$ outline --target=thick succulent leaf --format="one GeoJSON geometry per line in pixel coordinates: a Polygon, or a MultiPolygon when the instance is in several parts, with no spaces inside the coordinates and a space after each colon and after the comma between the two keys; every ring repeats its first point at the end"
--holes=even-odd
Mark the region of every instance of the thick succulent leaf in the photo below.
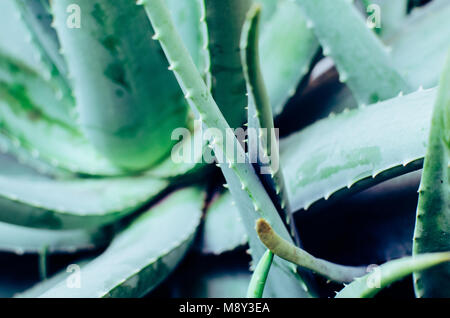
{"type": "MultiPolygon", "coordinates": [[[[30,34],[30,44],[34,46],[39,52],[39,58],[42,65],[54,80],[59,83],[66,93],[70,92],[70,89],[67,84],[67,66],[65,61],[60,52],[60,46],[56,31],[51,27],[52,17],[49,8],[49,2],[46,0],[8,0],[13,2],[18,10],[20,15],[30,34]]],[[[67,94],[68,99],[72,97],[67,94]]]]}
{"type": "Polygon", "coordinates": [[[241,58],[246,82],[248,99],[248,153],[252,163],[256,163],[262,168],[264,167],[266,171],[260,177],[266,188],[274,200],[281,217],[285,221],[288,226],[291,225],[291,232],[294,237],[298,238],[288,202],[283,174],[279,166],[279,152],[278,141],[274,123],[272,109],[260,65],[259,42],[260,14],[262,8],[258,5],[254,5],[248,12],[244,25],[241,37],[241,58]]]}
{"type": "Polygon", "coordinates": [[[87,179],[52,179],[39,174],[2,156],[0,160],[0,221],[31,227],[55,229],[86,228],[91,228],[110,223],[119,219],[134,211],[163,191],[168,185],[167,181],[161,180],[146,176],[127,177],[121,178],[87,179]]]}
{"type": "Polygon", "coordinates": [[[204,21],[204,0],[186,0],[182,1],[176,0],[166,0],[167,5],[171,13],[175,25],[183,41],[199,70],[204,71],[209,70],[209,55],[206,49],[208,38],[207,30],[204,21]]]}
{"type": "Polygon", "coordinates": [[[200,245],[200,249],[202,253],[219,255],[225,252],[231,251],[247,243],[247,236],[244,227],[240,218],[239,211],[230,192],[227,191],[214,200],[209,207],[206,213],[200,245]]]}
{"type": "MultiPolygon", "coordinates": [[[[428,146],[426,153],[419,194],[416,223],[413,246],[413,254],[450,251],[450,50],[447,61],[440,83],[439,91],[432,117],[428,146]]],[[[445,298],[450,297],[450,264],[446,264],[415,275],[415,289],[417,297],[438,297],[445,298]]]]}
{"type": "Polygon", "coordinates": [[[5,1],[0,1],[0,51],[7,53],[9,56],[13,56],[26,65],[36,71],[45,73],[46,69],[40,60],[40,56],[39,48],[32,44],[30,32],[15,3],[16,0],[7,0],[5,1]]]}
{"type": "MultiPolygon", "coordinates": [[[[24,107],[33,108],[34,111],[44,113],[55,120],[60,122],[65,125],[72,127],[76,126],[71,115],[73,102],[64,98],[60,95],[58,96],[54,85],[39,75],[34,71],[14,58],[8,56],[4,53],[0,52],[0,81],[2,89],[7,91],[7,93],[16,96],[23,96],[23,104],[28,102],[34,106],[24,104],[24,107]],[[26,95],[29,101],[25,100],[26,95]]],[[[1,99],[7,99],[2,95],[1,99]]]]}
{"type": "Polygon", "coordinates": [[[380,266],[372,269],[372,272],[362,277],[358,278],[353,282],[342,289],[336,296],[336,298],[368,298],[373,297],[385,287],[413,273],[425,270],[445,262],[450,262],[450,252],[445,253],[433,253],[418,255],[414,257],[408,257],[391,261],[380,266]]]}
{"type": "Polygon", "coordinates": [[[270,11],[270,20],[264,22],[262,26],[261,36],[259,45],[260,49],[262,73],[266,82],[267,89],[274,115],[280,114],[285,104],[290,97],[294,95],[300,82],[309,71],[314,58],[319,48],[319,44],[313,32],[307,26],[300,9],[297,4],[287,0],[266,0],[262,2],[264,6],[262,12],[264,14],[270,11]]]}
{"type": "MultiPolygon", "coordinates": [[[[271,200],[260,181],[251,164],[244,160],[244,163],[235,163],[246,158],[244,151],[220,111],[207,86],[201,77],[180,38],[171,19],[169,11],[162,0],[142,0],[138,3],[143,5],[156,32],[154,38],[160,42],[168,60],[174,66],[173,70],[186,97],[190,101],[190,105],[200,117],[207,128],[216,128],[212,130],[211,142],[216,158],[220,158],[221,168],[229,185],[230,191],[238,204],[245,227],[249,237],[253,258],[259,260],[265,250],[257,238],[253,228],[256,218],[261,217],[267,218],[285,239],[292,241],[287,230],[284,226],[271,200]],[[227,152],[225,147],[224,138],[236,146],[236,153],[227,152]],[[260,245],[252,246],[255,242],[260,245]]],[[[309,291],[296,273],[294,268],[287,263],[280,260],[279,264],[275,261],[274,270],[270,272],[275,275],[273,281],[280,285],[273,295],[309,296],[309,291]]]]}
{"type": "Polygon", "coordinates": [[[398,72],[389,57],[384,46],[374,33],[367,27],[363,18],[351,1],[345,0],[324,1],[308,0],[296,0],[302,9],[310,27],[313,28],[322,46],[324,55],[332,57],[339,71],[341,81],[346,83],[350,88],[360,104],[369,104],[395,97],[401,92],[407,93],[411,91],[411,87],[398,72]]]}
{"type": "MultiPolygon", "coordinates": [[[[63,116],[65,123],[69,125],[74,121],[70,111],[73,110],[73,98],[65,76],[66,69],[64,61],[59,53],[56,34],[50,25],[51,18],[41,0],[8,0],[1,3],[0,13],[3,26],[8,34],[0,34],[2,40],[0,44],[2,81],[4,76],[13,77],[15,85],[24,85],[23,80],[24,74],[13,74],[11,69],[5,69],[5,65],[11,66],[10,60],[5,56],[12,56],[21,65],[27,66],[41,75],[41,81],[45,81],[45,86],[38,102],[41,106],[50,111],[49,115],[58,115],[59,120],[63,116]],[[42,97],[49,94],[56,96],[43,103],[42,97]],[[58,107],[54,107],[56,103],[58,107]]],[[[30,98],[36,98],[35,94],[30,98]]]]}
{"type": "Polygon", "coordinates": [[[99,175],[115,175],[124,173],[98,153],[72,124],[69,112],[69,106],[58,99],[47,82],[32,70],[11,58],[1,55],[0,60],[0,132],[9,148],[4,150],[14,153],[24,153],[24,148],[35,161],[39,160],[49,163],[49,165],[77,173],[99,175]]]}
{"type": "Polygon", "coordinates": [[[190,246],[200,223],[204,196],[202,191],[190,188],[178,191],[174,193],[136,219],[120,233],[116,237],[104,253],[81,267],[80,276],[81,288],[70,288],[63,277],[56,277],[57,282],[53,287],[38,296],[46,298],[86,298],[109,297],[142,297],[165,279],[181,260],[190,246]]]}
{"type": "Polygon", "coordinates": [[[432,109],[436,96],[436,89],[430,89],[395,98],[375,105],[349,111],[324,119],[281,141],[281,165],[283,169],[293,211],[306,208],[323,197],[326,201],[332,195],[343,195],[410,171],[421,168],[426,149],[432,109]]]}
{"type": "Polygon", "coordinates": [[[0,222],[0,251],[5,252],[11,252],[20,255],[27,253],[40,253],[44,250],[48,253],[71,253],[82,250],[88,250],[105,246],[109,241],[111,235],[107,231],[102,229],[80,230],[54,230],[36,229],[0,222]]]}
{"type": "Polygon", "coordinates": [[[262,298],[268,275],[273,261],[274,255],[270,250],[267,250],[262,257],[256,267],[251,279],[247,292],[247,298],[262,298]]]}
{"type": "Polygon", "coordinates": [[[438,83],[440,74],[445,62],[445,59],[450,41],[450,21],[448,17],[450,14],[450,2],[446,0],[435,0],[425,6],[415,9],[402,25],[399,31],[387,39],[387,43],[392,49],[391,56],[394,63],[400,71],[415,88],[422,86],[426,88],[435,87],[438,83]]]}
{"type": "Polygon", "coordinates": [[[247,100],[245,95],[246,89],[239,51],[240,36],[245,17],[252,0],[205,0],[206,8],[206,19],[208,27],[209,41],[209,47],[211,62],[212,88],[212,93],[222,113],[229,124],[233,128],[240,127],[245,121],[245,108],[247,104],[247,100]]]}
{"type": "Polygon", "coordinates": [[[163,56],[158,42],[151,41],[152,29],[143,9],[135,5],[135,1],[121,0],[112,2],[108,0],[61,0],[51,2],[56,27],[68,66],[74,89],[81,127],[91,142],[113,162],[125,168],[136,170],[147,168],[161,161],[170,151],[173,144],[170,139],[171,132],[176,128],[186,126],[187,106],[172,73],[167,70],[168,65],[163,56]],[[78,5],[82,13],[81,28],[69,28],[66,23],[68,18],[67,7],[74,4],[78,5]]]}

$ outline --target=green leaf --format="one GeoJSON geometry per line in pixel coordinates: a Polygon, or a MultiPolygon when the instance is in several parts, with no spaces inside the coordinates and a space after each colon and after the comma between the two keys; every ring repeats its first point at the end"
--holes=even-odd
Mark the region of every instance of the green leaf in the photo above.
{"type": "Polygon", "coordinates": [[[206,47],[207,46],[208,38],[206,24],[203,18],[205,14],[204,0],[187,0],[183,1],[175,0],[166,0],[166,3],[171,14],[175,25],[184,43],[192,57],[198,69],[206,73],[209,69],[209,54],[206,47]]]}
{"type": "Polygon", "coordinates": [[[411,87],[396,70],[395,65],[391,62],[384,46],[374,33],[367,27],[363,18],[351,1],[345,0],[324,1],[308,0],[296,0],[302,9],[308,21],[308,25],[313,28],[323,48],[324,55],[332,57],[339,71],[341,81],[348,85],[360,104],[370,104],[397,96],[400,92],[407,93],[411,92],[411,87]]]}
{"type": "Polygon", "coordinates": [[[200,247],[202,253],[218,255],[235,249],[246,244],[247,242],[247,236],[241,220],[240,219],[239,211],[229,191],[227,191],[214,200],[208,208],[205,218],[201,240],[200,247]]]}
{"type": "Polygon", "coordinates": [[[274,255],[269,249],[264,254],[256,267],[249,285],[247,293],[247,298],[262,298],[263,293],[269,271],[272,264],[273,259],[274,255]]]}
{"type": "Polygon", "coordinates": [[[163,191],[167,187],[168,182],[143,175],[134,177],[91,179],[52,179],[36,173],[16,163],[10,161],[0,156],[0,221],[26,226],[39,228],[56,229],[92,228],[113,222],[133,212],[163,191]]]}
{"type": "MultiPolygon", "coordinates": [[[[440,84],[438,96],[435,104],[431,124],[428,146],[425,157],[424,166],[420,188],[413,248],[413,255],[432,252],[442,252],[450,250],[450,50],[449,52],[446,67],[444,68],[440,84]]],[[[417,297],[450,297],[450,264],[446,264],[415,275],[415,289],[417,297]]]]}
{"type": "Polygon", "coordinates": [[[4,142],[3,150],[15,154],[19,153],[24,157],[28,151],[29,161],[43,161],[54,167],[77,173],[93,175],[115,175],[123,173],[120,169],[113,165],[95,150],[72,123],[69,112],[71,107],[58,99],[47,82],[40,77],[36,72],[13,59],[0,54],[0,133],[4,142]]]}
{"type": "Polygon", "coordinates": [[[291,225],[290,229],[293,237],[297,238],[297,234],[288,201],[283,174],[279,166],[279,157],[278,136],[275,132],[272,110],[260,66],[259,43],[259,35],[260,15],[261,9],[259,5],[254,5],[248,12],[244,25],[241,37],[241,58],[247,87],[248,101],[248,153],[252,163],[257,163],[261,169],[265,169],[265,173],[260,175],[261,180],[265,185],[274,200],[281,217],[285,221],[287,225],[291,225]]]}
{"type": "Polygon", "coordinates": [[[29,30],[16,5],[16,0],[0,1],[0,51],[5,52],[8,56],[12,56],[30,68],[39,73],[48,73],[48,69],[42,64],[40,50],[35,44],[29,30]]]}
{"type": "MultiPolygon", "coordinates": [[[[369,298],[373,297],[384,288],[402,278],[415,272],[421,271],[445,262],[450,262],[450,253],[434,253],[417,255],[413,257],[407,257],[391,261],[373,269],[372,272],[362,277],[358,278],[353,282],[342,289],[336,296],[336,298],[369,298]]],[[[445,289],[445,285],[441,286],[445,289]]]]}
{"type": "Polygon", "coordinates": [[[42,66],[50,76],[50,80],[55,81],[65,93],[64,97],[73,102],[72,96],[70,94],[70,88],[67,81],[67,65],[63,57],[60,53],[60,44],[56,33],[51,25],[52,21],[52,17],[46,0],[12,0],[29,32],[30,36],[30,44],[36,48],[39,53],[38,57],[42,66]]]}
{"type": "Polygon", "coordinates": [[[251,4],[251,0],[205,0],[206,8],[206,20],[208,28],[209,38],[209,48],[211,61],[212,91],[213,96],[219,106],[222,113],[232,129],[239,127],[245,122],[245,108],[247,104],[245,82],[241,63],[239,47],[240,35],[246,14],[251,4]]]}
{"type": "Polygon", "coordinates": [[[9,224],[0,222],[0,250],[3,252],[11,252],[20,255],[27,253],[40,253],[44,249],[49,253],[71,253],[79,251],[88,250],[101,247],[106,246],[110,239],[110,233],[102,229],[80,230],[54,230],[36,229],[9,224]]]}
{"type": "Polygon", "coordinates": [[[363,108],[351,110],[319,121],[298,133],[292,135],[281,141],[281,164],[286,180],[292,210],[307,209],[318,200],[345,195],[365,188],[387,179],[421,168],[426,149],[432,109],[436,96],[436,89],[431,89],[414,93],[363,108]]]}
{"type": "Polygon", "coordinates": [[[191,188],[175,192],[135,220],[120,233],[116,237],[105,252],[86,264],[81,266],[80,277],[81,288],[69,288],[65,279],[61,281],[61,277],[55,277],[59,282],[52,287],[38,296],[46,298],[86,298],[109,297],[142,297],[154,288],[167,277],[180,261],[190,247],[200,222],[204,197],[203,192],[196,189],[191,188]]]}
{"type": "Polygon", "coordinates": [[[119,166],[132,170],[142,170],[156,164],[166,157],[173,145],[170,139],[171,132],[176,128],[185,126],[187,118],[187,106],[172,73],[167,70],[167,65],[158,42],[151,41],[152,29],[142,8],[135,5],[135,1],[123,0],[112,1],[106,0],[62,0],[51,2],[55,25],[68,66],[76,99],[80,125],[90,141],[108,158],[119,166]],[[81,28],[69,27],[65,22],[74,20],[77,12],[67,13],[68,5],[79,5],[81,12],[81,28]]]}

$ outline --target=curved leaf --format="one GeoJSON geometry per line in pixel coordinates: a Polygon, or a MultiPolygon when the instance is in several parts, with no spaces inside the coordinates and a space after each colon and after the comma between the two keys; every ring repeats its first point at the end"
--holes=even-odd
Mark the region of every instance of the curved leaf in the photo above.
{"type": "MultiPolygon", "coordinates": [[[[80,288],[70,288],[64,279],[39,296],[45,298],[86,298],[109,297],[142,297],[164,280],[182,259],[192,242],[200,222],[202,213],[203,195],[201,191],[192,188],[178,191],[170,195],[161,202],[135,220],[120,233],[116,237],[104,253],[81,267],[80,276],[80,288]]],[[[61,281],[61,276],[55,278],[61,281]]]]}
{"type": "Polygon", "coordinates": [[[209,38],[209,47],[211,62],[212,88],[211,90],[214,98],[219,106],[222,113],[232,129],[233,128],[238,128],[245,122],[245,108],[247,104],[245,82],[241,63],[239,47],[240,35],[247,11],[250,8],[251,0],[205,0],[206,8],[206,20],[208,28],[209,38]]]}
{"type": "Polygon", "coordinates": [[[40,253],[44,249],[49,253],[71,253],[83,250],[88,250],[101,247],[106,246],[110,239],[110,234],[106,231],[101,229],[83,230],[56,230],[35,229],[4,223],[0,223],[0,251],[7,252],[12,252],[21,255],[25,253],[40,253]]]}
{"type": "Polygon", "coordinates": [[[249,285],[247,293],[247,298],[262,298],[263,293],[269,271],[274,257],[273,253],[269,249],[264,254],[256,267],[249,285]]]}
{"type": "MultiPolygon", "coordinates": [[[[423,168],[421,184],[419,190],[419,200],[417,210],[417,215],[413,246],[413,255],[432,252],[442,252],[450,250],[450,50],[440,83],[439,91],[433,113],[428,145],[423,168]]],[[[415,289],[417,297],[450,297],[450,263],[415,275],[415,289]]]]}
{"type": "Polygon", "coordinates": [[[308,209],[310,205],[323,198],[326,200],[332,196],[341,195],[367,187],[389,178],[421,168],[426,148],[432,108],[436,95],[436,89],[431,89],[396,98],[363,108],[351,110],[322,120],[295,134],[281,141],[281,162],[293,211],[301,209],[308,209]]]}
{"type": "Polygon", "coordinates": [[[151,177],[143,176],[116,178],[92,179],[52,179],[36,173],[16,163],[9,161],[4,157],[0,157],[0,221],[20,225],[32,227],[53,229],[92,228],[113,222],[134,211],[163,191],[167,187],[168,182],[151,177]]]}
{"type": "Polygon", "coordinates": [[[187,106],[172,73],[167,70],[168,65],[163,56],[158,42],[151,41],[152,29],[143,9],[135,5],[135,1],[119,0],[112,2],[108,0],[63,0],[51,2],[56,28],[68,66],[76,99],[81,127],[89,139],[105,156],[118,165],[131,170],[142,170],[156,164],[167,156],[173,144],[170,139],[171,132],[176,128],[185,126],[187,118],[187,106]],[[81,9],[81,28],[67,26],[66,22],[76,11],[69,16],[66,9],[71,5],[76,5],[81,9]]]}
{"type": "Polygon", "coordinates": [[[353,282],[342,289],[336,296],[336,298],[369,298],[374,296],[385,287],[402,278],[415,272],[421,271],[445,262],[450,262],[450,253],[434,253],[418,255],[414,257],[408,257],[391,261],[376,268],[370,273],[362,277],[358,278],[353,282]]]}
{"type": "Polygon", "coordinates": [[[59,100],[47,83],[34,71],[11,58],[0,54],[0,132],[6,145],[9,149],[3,149],[14,154],[20,153],[26,157],[24,149],[28,152],[28,156],[33,157],[29,161],[42,161],[47,162],[49,166],[66,170],[77,173],[93,175],[115,175],[123,173],[120,169],[115,166],[98,153],[71,122],[70,107],[59,100]]]}

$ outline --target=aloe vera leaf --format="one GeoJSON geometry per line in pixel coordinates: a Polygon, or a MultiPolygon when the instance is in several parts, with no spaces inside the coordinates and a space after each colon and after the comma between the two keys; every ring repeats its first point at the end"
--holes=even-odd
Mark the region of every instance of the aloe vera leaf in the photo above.
{"type": "Polygon", "coordinates": [[[362,277],[358,278],[353,282],[343,288],[336,296],[336,298],[369,298],[373,297],[384,288],[398,280],[399,280],[412,273],[422,271],[445,262],[450,262],[450,252],[445,253],[433,253],[417,255],[413,257],[406,257],[388,262],[376,268],[370,273],[362,277]]]}
{"type": "Polygon", "coordinates": [[[89,179],[52,179],[39,174],[17,163],[9,161],[4,157],[0,157],[0,220],[4,222],[31,227],[54,229],[92,228],[115,221],[137,209],[163,191],[169,182],[145,176],[117,178],[89,179]]]}
{"type": "Polygon", "coordinates": [[[366,25],[364,20],[351,1],[344,0],[326,1],[304,0],[296,0],[306,16],[308,25],[313,28],[322,46],[324,55],[332,57],[339,71],[341,81],[348,85],[360,104],[370,104],[397,96],[401,92],[408,93],[413,89],[398,72],[387,54],[386,49],[377,37],[366,25]],[[352,41],[348,38],[351,33],[352,41]]]}
{"type": "Polygon", "coordinates": [[[436,96],[436,89],[430,89],[395,98],[378,104],[344,112],[319,121],[298,133],[292,135],[281,141],[280,146],[281,166],[284,172],[292,210],[306,209],[319,200],[351,193],[390,178],[421,168],[426,149],[432,109],[436,96]],[[384,129],[379,129],[381,123],[384,129]]]}
{"type": "MultiPolygon", "coordinates": [[[[137,3],[144,6],[155,31],[154,39],[160,41],[167,58],[190,105],[199,115],[206,127],[214,128],[211,144],[217,158],[225,158],[226,165],[221,164],[221,168],[230,187],[230,191],[238,204],[250,241],[253,258],[258,260],[265,251],[261,243],[252,247],[254,243],[258,244],[254,230],[253,225],[257,217],[264,217],[271,221],[281,235],[290,240],[289,234],[278,215],[276,210],[253,168],[250,163],[243,163],[235,164],[237,158],[245,158],[245,153],[220,111],[207,86],[202,79],[180,38],[171,19],[170,14],[162,0],[142,0],[137,3]],[[225,145],[220,140],[220,135],[225,136],[226,140],[231,140],[237,147],[236,157],[225,149],[225,145]]],[[[284,262],[279,263],[275,263],[274,270],[278,275],[274,281],[279,284],[278,288],[279,294],[308,297],[311,293],[301,279],[295,272],[295,268],[284,262]]]]}
{"type": "Polygon", "coordinates": [[[72,109],[72,103],[56,96],[55,92],[51,84],[25,65],[19,61],[6,55],[6,54],[0,51],[0,83],[4,86],[8,85],[8,87],[12,94],[15,91],[23,91],[28,92],[29,99],[33,101],[35,112],[41,112],[70,127],[76,127],[70,112],[72,109]]]}
{"type": "Polygon", "coordinates": [[[63,58],[59,51],[59,42],[55,31],[51,26],[52,17],[44,1],[38,0],[13,0],[20,17],[27,28],[27,42],[29,39],[29,45],[33,47],[35,51],[34,56],[41,72],[43,78],[48,84],[48,88],[51,88],[59,105],[58,109],[68,112],[69,118],[68,123],[71,124],[74,120],[73,111],[74,105],[74,101],[71,90],[67,80],[67,67],[63,58]]]}
{"type": "MultiPolygon", "coordinates": [[[[449,52],[447,62],[442,74],[439,90],[432,117],[428,146],[425,157],[420,188],[415,231],[413,245],[413,255],[432,252],[442,252],[450,250],[450,50],[449,52]]],[[[446,264],[439,267],[415,274],[415,292],[418,297],[450,297],[450,264],[446,264]]]]}
{"type": "Polygon", "coordinates": [[[98,175],[115,175],[124,173],[119,168],[115,166],[94,149],[77,129],[70,124],[70,117],[48,87],[47,83],[32,70],[12,59],[2,56],[0,64],[0,131],[3,136],[11,140],[10,150],[14,153],[21,150],[12,149],[21,147],[27,150],[33,159],[44,161],[54,166],[76,173],[98,175]]]}
{"type": "Polygon", "coordinates": [[[139,217],[117,235],[104,253],[82,267],[80,273],[81,284],[80,288],[69,288],[64,280],[39,296],[46,298],[64,298],[131,297],[141,297],[150,291],[166,278],[181,260],[191,245],[200,223],[204,196],[202,191],[192,188],[176,191],[139,217]]]}
{"type": "Polygon", "coordinates": [[[48,253],[71,253],[79,251],[90,250],[96,248],[105,246],[109,242],[110,236],[108,231],[100,229],[82,230],[56,230],[36,229],[0,222],[0,250],[3,252],[11,252],[20,255],[27,253],[40,253],[45,248],[48,253]]]}
{"type": "Polygon", "coordinates": [[[214,200],[209,207],[206,214],[200,244],[201,253],[219,255],[225,252],[231,251],[247,243],[247,234],[240,218],[239,211],[230,192],[227,191],[214,200]]]}
{"type": "Polygon", "coordinates": [[[247,104],[245,82],[240,58],[239,47],[240,35],[246,14],[251,4],[251,0],[205,0],[206,8],[206,22],[208,27],[209,41],[208,45],[210,54],[212,82],[212,93],[223,115],[231,127],[236,128],[241,126],[245,120],[245,108],[247,104]]]}
{"type": "Polygon", "coordinates": [[[52,16],[49,10],[48,3],[42,0],[13,0],[13,2],[20,13],[20,16],[30,33],[31,40],[31,44],[34,45],[39,52],[39,57],[43,66],[54,80],[59,81],[70,92],[65,76],[67,76],[67,66],[63,56],[60,53],[60,49],[59,40],[55,31],[51,26],[52,20],[52,16]]]}
{"type": "Polygon", "coordinates": [[[69,180],[65,181],[45,180],[23,180],[0,177],[0,205],[2,209],[0,213],[0,221],[20,225],[39,228],[59,229],[91,228],[111,223],[131,213],[156,196],[167,186],[167,182],[150,178],[131,178],[91,180],[69,180]]]}
{"type": "MultiPolygon", "coordinates": [[[[307,26],[306,22],[298,5],[290,1],[283,0],[276,1],[271,2],[277,2],[277,6],[270,19],[262,25],[260,43],[261,69],[264,76],[274,115],[279,115],[288,99],[294,95],[300,82],[309,71],[314,58],[319,49],[319,44],[313,32],[307,26]]],[[[265,4],[262,13],[272,9],[265,4]]]]}
{"type": "MultiPolygon", "coordinates": [[[[40,24],[35,17],[30,11],[25,1],[8,0],[10,1],[3,1],[0,5],[0,37],[2,40],[0,44],[0,52],[4,55],[12,57],[37,73],[41,74],[48,87],[58,99],[61,109],[68,111],[73,109],[73,100],[70,89],[64,77],[60,73],[57,67],[47,54],[36,34],[40,33],[43,30],[36,24],[40,24]],[[33,22],[36,25],[32,26],[33,22]]],[[[38,7],[36,0],[32,0],[29,4],[34,3],[34,7],[38,7]]],[[[41,38],[50,39],[41,35],[41,38]]],[[[0,60],[4,58],[3,55],[0,60]]]]}
{"type": "Polygon", "coordinates": [[[261,10],[260,5],[253,5],[248,13],[244,25],[241,37],[241,57],[247,89],[248,99],[248,130],[255,132],[248,135],[249,155],[252,163],[256,162],[267,170],[265,174],[261,174],[261,178],[271,193],[281,217],[286,223],[290,227],[292,236],[296,238],[298,237],[292,217],[285,188],[283,173],[279,167],[279,150],[277,136],[273,119],[272,109],[261,70],[260,66],[259,43],[260,14],[261,10]]]}
{"type": "Polygon", "coordinates": [[[269,249],[264,254],[256,267],[251,279],[248,289],[247,294],[247,298],[262,298],[267,279],[273,259],[274,255],[269,249]]]}
{"type": "Polygon", "coordinates": [[[205,51],[204,47],[207,40],[206,28],[201,21],[204,13],[203,0],[188,0],[184,1],[174,0],[166,0],[166,3],[172,15],[172,18],[177,29],[185,45],[192,57],[199,70],[205,70],[206,66],[205,51]]]}
{"type": "Polygon", "coordinates": [[[39,51],[36,46],[31,44],[30,33],[14,1],[9,0],[0,2],[0,50],[6,53],[10,56],[13,56],[37,72],[41,72],[46,73],[43,65],[39,61],[39,51]]]}
{"type": "Polygon", "coordinates": [[[120,0],[112,2],[108,0],[63,0],[51,2],[56,27],[67,62],[77,103],[80,125],[86,135],[99,151],[116,164],[129,170],[142,170],[158,163],[169,153],[173,144],[170,140],[170,134],[176,128],[185,126],[187,118],[187,106],[180,92],[174,76],[167,69],[167,65],[158,42],[142,40],[151,38],[152,29],[143,9],[135,5],[134,1],[120,0]],[[66,25],[67,15],[66,8],[73,4],[79,5],[82,16],[82,28],[71,28],[66,25]]]}
{"type": "Polygon", "coordinates": [[[263,219],[259,219],[256,224],[256,228],[259,238],[266,247],[276,255],[288,261],[307,269],[311,270],[316,273],[325,277],[332,281],[339,282],[351,282],[357,277],[363,276],[366,272],[364,267],[345,266],[332,263],[315,257],[282,238],[275,232],[267,221],[263,219]]]}
{"type": "Polygon", "coordinates": [[[414,87],[418,87],[422,86],[426,88],[434,87],[438,84],[440,72],[444,66],[450,38],[450,22],[448,18],[450,11],[450,3],[445,0],[435,0],[423,7],[415,9],[405,21],[399,31],[392,36],[386,39],[387,44],[392,48],[391,57],[394,63],[400,71],[414,87]]]}

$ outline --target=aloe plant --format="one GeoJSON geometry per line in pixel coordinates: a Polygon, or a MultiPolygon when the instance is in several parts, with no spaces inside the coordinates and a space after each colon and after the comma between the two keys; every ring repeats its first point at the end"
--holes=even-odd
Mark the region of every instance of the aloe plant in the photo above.
{"type": "MultiPolygon", "coordinates": [[[[324,0],[115,0],[5,0],[0,2],[0,252],[38,255],[36,264],[29,264],[40,276],[31,287],[10,289],[7,296],[34,297],[140,297],[169,291],[170,296],[245,297],[324,297],[337,293],[337,297],[372,297],[391,284],[400,297],[414,289],[418,297],[448,297],[449,281],[448,175],[450,62],[444,65],[444,57],[449,53],[448,1],[436,0],[417,8],[415,2],[324,0]],[[381,246],[368,246],[364,255],[346,253],[361,243],[353,238],[330,255],[321,244],[334,245],[322,228],[331,212],[354,233],[369,236],[341,207],[362,201],[374,193],[400,197],[419,182],[408,174],[415,170],[421,178],[420,192],[409,196],[408,205],[418,203],[415,231],[411,226],[400,239],[393,223],[408,208],[400,204],[391,206],[399,211],[383,220],[392,232],[381,246]],[[381,30],[373,32],[365,22],[373,4],[381,8],[381,30]],[[59,274],[50,265],[58,254],[70,254],[77,260],[61,264],[59,274]],[[398,289],[398,280],[413,277],[405,290],[398,289]],[[310,104],[310,96],[319,96],[319,103],[310,104]],[[395,255],[385,254],[394,245],[395,255]],[[336,284],[323,284],[323,277],[336,284]]],[[[369,220],[366,225],[374,232],[381,231],[369,220]]],[[[414,224],[412,213],[404,222],[414,224]]]]}

